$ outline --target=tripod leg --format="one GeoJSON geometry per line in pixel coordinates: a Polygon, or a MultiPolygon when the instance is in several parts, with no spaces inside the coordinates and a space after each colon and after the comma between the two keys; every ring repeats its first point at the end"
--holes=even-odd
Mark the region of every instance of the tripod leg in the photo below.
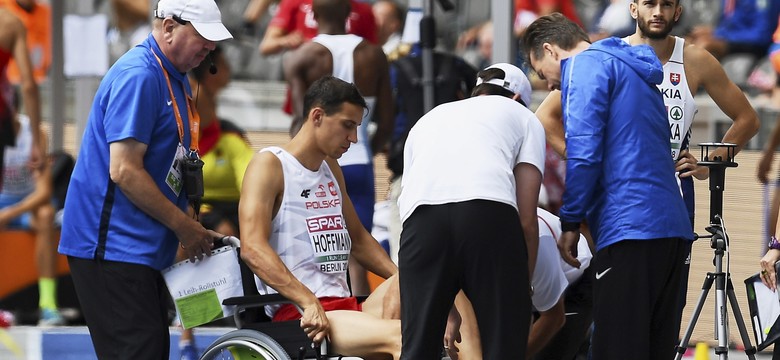
{"type": "Polygon", "coordinates": [[[714,274],[708,273],[702,286],[702,292],[701,292],[696,306],[690,321],[683,337],[676,349],[677,354],[675,356],[675,360],[681,360],[689,344],[689,341],[696,323],[705,303],[708,293],[711,288],[714,278],[714,274]]]}
{"type": "Polygon", "coordinates": [[[715,352],[720,360],[724,360],[728,359],[728,320],[727,313],[726,274],[720,270],[720,266],[716,266],[718,271],[715,275],[716,299],[715,324],[718,343],[718,347],[715,348],[715,352]]]}
{"type": "Polygon", "coordinates": [[[755,347],[751,344],[747,330],[739,307],[737,301],[735,294],[733,285],[731,280],[729,276],[727,288],[728,300],[730,301],[732,309],[745,349],[746,354],[750,360],[755,360],[755,355],[757,351],[755,347]]]}

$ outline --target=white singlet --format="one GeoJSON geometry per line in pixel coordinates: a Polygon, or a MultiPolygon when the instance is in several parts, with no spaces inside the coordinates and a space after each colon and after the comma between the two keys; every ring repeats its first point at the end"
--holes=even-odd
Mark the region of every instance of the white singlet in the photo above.
{"type": "MultiPolygon", "coordinates": [[[[354,34],[338,35],[319,34],[311,40],[324,46],[330,51],[332,58],[332,76],[340,79],[349,83],[355,83],[354,74],[354,50],[364,39],[354,34]]],[[[371,119],[367,116],[365,116],[358,130],[357,143],[351,146],[349,150],[338,159],[338,163],[342,166],[361,164],[371,164],[373,155],[371,151],[368,133],[368,125],[371,119]]],[[[366,115],[372,115],[375,107],[376,97],[364,97],[368,106],[368,110],[366,115]]]]}
{"type": "MultiPolygon", "coordinates": [[[[278,212],[272,221],[272,232],[269,239],[270,244],[293,275],[318,297],[349,297],[350,293],[347,283],[346,274],[351,247],[351,241],[342,211],[341,190],[329,166],[324,160],[318,171],[312,171],[304,167],[293,155],[278,147],[268,147],[260,152],[269,152],[278,157],[282,165],[284,180],[284,191],[281,205],[278,212]]],[[[261,294],[277,293],[276,291],[262,283],[257,283],[261,294]]],[[[272,316],[278,308],[268,308],[268,315],[272,316]]]]}
{"type": "Polygon", "coordinates": [[[2,195],[20,196],[22,197],[34,192],[36,183],[32,171],[28,165],[33,144],[33,136],[29,118],[24,115],[18,115],[20,126],[15,146],[5,148],[4,163],[2,174],[3,180],[2,195]]]}
{"type": "Polygon", "coordinates": [[[675,37],[675,45],[671,58],[663,65],[664,75],[664,80],[658,87],[663,95],[667,111],[671,134],[670,140],[671,144],[671,157],[676,160],[679,156],[680,151],[688,148],[689,144],[687,144],[691,135],[690,130],[693,119],[697,111],[697,107],[693,96],[689,88],[684,68],[683,59],[684,38],[675,37]]]}
{"type": "MultiPolygon", "coordinates": [[[[679,37],[675,37],[675,45],[670,59],[663,65],[664,75],[663,81],[658,87],[662,94],[667,111],[667,116],[670,126],[670,134],[671,156],[675,160],[679,157],[680,151],[689,147],[688,141],[691,135],[690,130],[693,119],[698,110],[692,93],[689,88],[685,72],[683,55],[684,43],[684,39],[679,37]]],[[[628,37],[622,39],[629,43],[628,37]]]]}

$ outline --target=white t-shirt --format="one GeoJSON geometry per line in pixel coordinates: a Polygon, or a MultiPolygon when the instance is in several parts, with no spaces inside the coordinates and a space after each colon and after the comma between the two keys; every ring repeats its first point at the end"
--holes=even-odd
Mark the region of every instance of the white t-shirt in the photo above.
{"type": "Polygon", "coordinates": [[[402,188],[398,203],[402,221],[406,220],[418,206],[442,204],[480,199],[506,203],[516,208],[516,186],[513,170],[519,163],[528,163],[538,168],[543,174],[545,154],[545,136],[543,128],[534,113],[510,98],[494,95],[485,95],[439,105],[421,118],[410,131],[404,149],[404,175],[402,179],[402,188]]]}
{"type": "MultiPolygon", "coordinates": [[[[578,252],[577,258],[581,265],[579,269],[567,264],[560,256],[556,247],[556,251],[559,264],[565,275],[569,284],[571,284],[578,280],[589,266],[593,256],[591,252],[585,237],[581,234],[579,239],[577,248],[578,252]]],[[[560,219],[555,215],[541,208],[537,208],[537,216],[539,220],[538,224],[540,236],[543,234],[550,234],[556,243],[562,232],[560,225],[560,219]]]]}
{"type": "Polygon", "coordinates": [[[569,284],[561,266],[559,259],[561,258],[556,244],[556,240],[540,219],[539,222],[539,242],[537,256],[537,260],[531,282],[533,287],[532,304],[537,311],[547,311],[555,305],[569,284]]]}
{"type": "Polygon", "coordinates": [[[535,268],[531,283],[534,289],[532,304],[537,311],[547,311],[556,304],[568,286],[578,280],[589,266],[592,256],[586,240],[581,234],[578,244],[578,253],[577,258],[581,264],[579,269],[567,264],[561,257],[557,245],[557,240],[561,233],[559,218],[543,209],[537,207],[537,213],[539,233],[539,243],[535,268]]]}

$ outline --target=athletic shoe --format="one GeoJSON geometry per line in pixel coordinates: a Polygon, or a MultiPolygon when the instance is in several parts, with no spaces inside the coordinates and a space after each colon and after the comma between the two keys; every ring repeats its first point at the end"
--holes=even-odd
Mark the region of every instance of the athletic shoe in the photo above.
{"type": "Polygon", "coordinates": [[[65,320],[57,309],[41,309],[39,321],[38,322],[38,326],[62,326],[66,324],[65,320]]]}
{"type": "Polygon", "coordinates": [[[180,347],[181,360],[198,360],[199,358],[198,352],[196,348],[193,343],[189,343],[180,347]]]}

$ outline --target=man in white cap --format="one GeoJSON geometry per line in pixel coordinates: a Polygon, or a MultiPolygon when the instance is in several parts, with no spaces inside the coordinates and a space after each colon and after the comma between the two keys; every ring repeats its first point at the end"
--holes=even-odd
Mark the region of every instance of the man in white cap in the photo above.
{"type": "Polygon", "coordinates": [[[191,90],[185,74],[206,58],[217,42],[232,37],[221,22],[221,14],[213,0],[161,0],[156,7],[152,31],[146,40],[122,56],[105,75],[95,97],[66,200],[59,251],[68,256],[72,276],[98,359],[167,359],[170,350],[167,311],[168,294],[160,270],[172,264],[178,247],[182,247],[190,259],[200,258],[209,251],[217,234],[206,230],[191,215],[190,203],[197,201],[202,192],[195,180],[201,160],[197,157],[199,120],[194,106],[190,104],[191,90]]]}
{"type": "MultiPolygon", "coordinates": [[[[544,131],[534,114],[524,106],[530,103],[531,88],[527,78],[518,67],[502,63],[493,65],[480,72],[471,98],[439,105],[421,118],[411,130],[404,148],[404,174],[399,204],[403,226],[399,255],[399,270],[402,322],[402,359],[432,359],[440,355],[448,316],[458,318],[452,303],[461,288],[472,303],[478,324],[484,359],[509,359],[525,353],[531,314],[529,278],[535,266],[539,235],[536,212],[537,201],[543,173],[545,145],[544,131]]],[[[456,338],[447,337],[442,346],[453,356],[456,338]]]]}

